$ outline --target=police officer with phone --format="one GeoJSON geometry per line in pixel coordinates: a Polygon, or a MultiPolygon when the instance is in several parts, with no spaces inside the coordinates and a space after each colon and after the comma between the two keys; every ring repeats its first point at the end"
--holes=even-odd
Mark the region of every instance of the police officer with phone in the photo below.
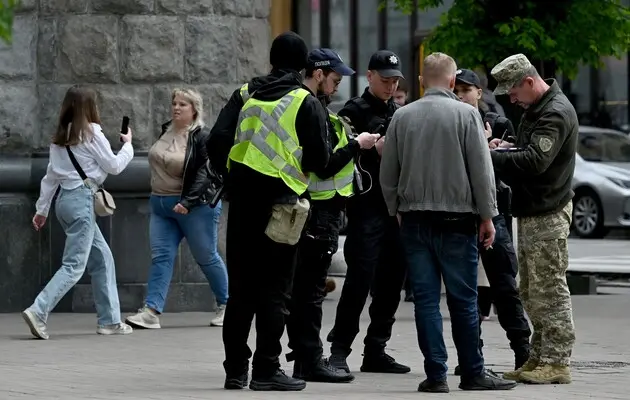
{"type": "MultiPolygon", "coordinates": [[[[359,328],[360,317],[371,289],[373,294],[369,311],[371,320],[364,343],[365,349],[361,372],[398,373],[408,373],[410,368],[397,362],[385,352],[386,343],[390,339],[396,311],[399,305],[405,272],[398,222],[395,217],[389,217],[379,182],[380,150],[384,142],[382,137],[373,149],[361,150],[356,160],[357,172],[357,185],[354,196],[347,203],[348,228],[344,249],[344,255],[347,265],[346,277],[337,309],[335,324],[327,339],[332,342],[330,363],[340,370],[351,371],[346,361],[359,328]]],[[[369,85],[361,96],[349,100],[339,113],[340,117],[347,118],[356,132],[366,132],[384,134],[394,113],[399,107],[392,98],[397,89],[399,80],[403,78],[399,57],[389,50],[380,50],[372,55],[368,65],[367,78],[369,85]]]]}

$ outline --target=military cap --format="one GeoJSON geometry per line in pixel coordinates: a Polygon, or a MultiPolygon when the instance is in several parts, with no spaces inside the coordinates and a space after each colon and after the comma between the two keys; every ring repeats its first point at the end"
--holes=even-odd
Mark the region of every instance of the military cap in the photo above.
{"type": "Polygon", "coordinates": [[[525,55],[521,54],[515,54],[506,58],[498,64],[491,70],[491,74],[497,82],[497,86],[493,93],[496,95],[506,95],[510,89],[516,85],[530,72],[532,65],[525,55]]]}

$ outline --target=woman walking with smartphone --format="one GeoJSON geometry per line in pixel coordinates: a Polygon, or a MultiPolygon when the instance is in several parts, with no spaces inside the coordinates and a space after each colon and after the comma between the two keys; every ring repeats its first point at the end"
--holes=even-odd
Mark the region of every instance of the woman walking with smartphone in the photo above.
{"type": "Polygon", "coordinates": [[[116,283],[115,265],[111,251],[96,222],[94,207],[95,190],[102,185],[109,174],[118,175],[125,169],[134,156],[131,130],[121,136],[124,144],[117,155],[112,152],[110,144],[102,132],[94,90],[79,86],[73,86],[67,92],[63,101],[57,129],[52,141],[47,172],[41,182],[40,196],[36,204],[36,212],[32,222],[35,229],[39,232],[45,225],[54,194],[61,187],[55,205],[56,216],[66,236],[62,265],[32,304],[22,314],[33,335],[40,339],[48,339],[47,320],[50,313],[62,298],[79,280],[87,269],[91,276],[95,306],[97,314],[97,333],[105,335],[132,333],[132,328],[121,321],[119,300],[116,283]],[[87,178],[83,179],[72,163],[73,156],[87,178]]]}

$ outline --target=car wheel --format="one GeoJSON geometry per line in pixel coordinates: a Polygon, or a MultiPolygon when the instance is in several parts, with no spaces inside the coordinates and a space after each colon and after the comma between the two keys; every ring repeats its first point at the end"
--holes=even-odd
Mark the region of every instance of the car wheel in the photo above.
{"type": "Polygon", "coordinates": [[[573,201],[573,214],[572,223],[574,231],[579,237],[586,238],[602,238],[606,235],[607,231],[603,224],[604,220],[604,215],[601,203],[597,195],[591,191],[585,191],[577,193],[573,201]]]}

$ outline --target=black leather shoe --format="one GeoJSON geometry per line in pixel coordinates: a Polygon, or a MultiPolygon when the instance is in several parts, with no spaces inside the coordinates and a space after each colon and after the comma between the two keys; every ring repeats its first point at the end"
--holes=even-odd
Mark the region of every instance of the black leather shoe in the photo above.
{"type": "Polygon", "coordinates": [[[463,390],[510,390],[517,386],[516,381],[506,380],[499,377],[494,373],[485,370],[482,374],[476,377],[466,381],[462,380],[459,385],[459,388],[463,390]]]}
{"type": "Polygon", "coordinates": [[[286,375],[284,371],[278,369],[275,373],[270,376],[264,377],[256,376],[254,375],[249,385],[249,389],[256,391],[302,391],[306,386],[306,382],[303,380],[293,378],[286,375]]]}
{"type": "Polygon", "coordinates": [[[224,385],[224,389],[231,390],[235,390],[242,389],[246,387],[248,383],[248,373],[242,373],[244,374],[233,376],[226,376],[224,385]]]}
{"type": "Polygon", "coordinates": [[[449,393],[449,387],[447,381],[435,381],[427,379],[419,383],[418,392],[439,393],[449,393]]]}
{"type": "Polygon", "coordinates": [[[344,370],[336,368],[330,363],[328,359],[323,358],[314,364],[308,364],[296,361],[294,367],[293,378],[300,379],[308,382],[341,383],[345,383],[353,381],[355,377],[350,373],[344,370]]]}
{"type": "Polygon", "coordinates": [[[339,370],[344,371],[347,373],[350,373],[350,369],[347,363],[347,356],[343,354],[339,353],[332,353],[328,360],[330,364],[330,365],[339,370]]]}
{"type": "Polygon", "coordinates": [[[412,371],[409,367],[396,362],[394,358],[384,353],[375,355],[364,354],[363,363],[360,369],[361,372],[381,373],[402,374],[412,371]]]}

